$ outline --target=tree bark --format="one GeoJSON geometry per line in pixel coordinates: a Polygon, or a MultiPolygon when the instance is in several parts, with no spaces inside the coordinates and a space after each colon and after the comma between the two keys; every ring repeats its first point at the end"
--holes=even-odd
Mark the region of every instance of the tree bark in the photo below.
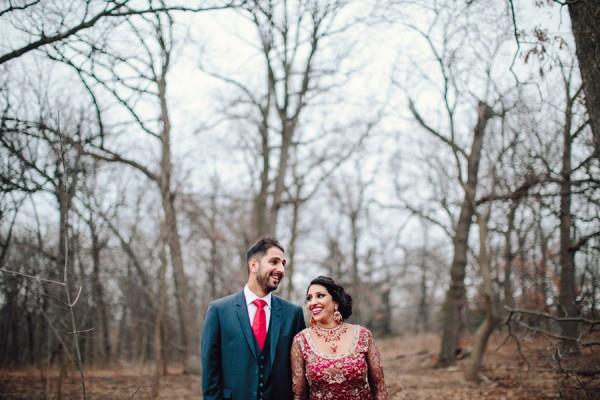
{"type": "Polygon", "coordinates": [[[211,196],[211,203],[209,221],[209,225],[207,234],[210,244],[210,259],[209,274],[208,278],[209,280],[210,298],[214,299],[218,297],[218,291],[219,271],[222,271],[223,266],[219,254],[219,242],[217,220],[218,204],[217,206],[216,195],[211,196]]]}
{"type": "Polygon", "coordinates": [[[586,105],[590,119],[593,135],[596,155],[600,158],[600,2],[597,0],[568,1],[568,8],[571,20],[572,29],[576,45],[576,53],[582,78],[583,88],[586,100],[586,105]]]}
{"type": "Polygon", "coordinates": [[[504,291],[504,300],[506,305],[510,307],[514,307],[514,294],[512,284],[512,264],[514,256],[512,248],[512,234],[514,230],[514,221],[519,202],[513,202],[511,204],[507,224],[508,224],[505,236],[505,244],[504,259],[505,263],[503,287],[504,291]]]}
{"type": "Polygon", "coordinates": [[[254,209],[255,219],[255,237],[271,234],[271,230],[268,226],[268,219],[267,215],[270,180],[269,182],[270,163],[269,120],[268,119],[271,95],[269,90],[267,97],[267,102],[265,108],[261,110],[263,120],[259,128],[261,140],[261,160],[260,187],[255,199],[254,209]]]}
{"type": "Polygon", "coordinates": [[[475,337],[473,353],[467,364],[464,375],[466,380],[475,382],[479,381],[479,371],[481,367],[488,341],[498,322],[498,319],[494,309],[491,271],[488,252],[488,231],[487,222],[490,214],[485,217],[478,215],[477,219],[479,230],[480,254],[479,260],[480,272],[483,282],[483,292],[485,303],[485,318],[477,330],[475,337]]]}
{"type": "Polygon", "coordinates": [[[111,346],[109,334],[109,325],[106,305],[104,297],[104,292],[100,275],[100,254],[102,246],[100,242],[94,221],[92,221],[90,215],[90,219],[88,222],[92,244],[92,292],[95,305],[97,312],[97,320],[100,326],[100,331],[99,340],[101,344],[99,347],[101,351],[101,357],[103,361],[109,360],[111,356],[111,346]]]}
{"type": "Polygon", "coordinates": [[[548,312],[547,299],[548,290],[547,286],[546,275],[548,264],[548,248],[547,239],[544,235],[543,229],[541,225],[541,217],[538,217],[537,227],[539,239],[540,253],[540,260],[539,265],[536,272],[536,278],[539,294],[540,296],[541,308],[544,312],[548,312]]]}
{"type": "MultiPolygon", "coordinates": [[[[566,88],[566,95],[565,120],[562,134],[563,138],[562,160],[560,190],[560,262],[561,266],[559,290],[559,303],[562,309],[563,314],[568,317],[574,317],[578,315],[578,310],[575,304],[575,275],[574,254],[571,248],[572,239],[571,238],[572,217],[571,210],[571,145],[572,109],[572,102],[569,91],[569,82],[565,82],[566,88]]],[[[571,338],[576,338],[578,325],[577,322],[565,322],[561,325],[562,335],[571,338]]],[[[576,341],[564,340],[561,343],[561,352],[565,354],[574,353],[578,353],[578,347],[576,341]]]]}
{"type": "Polygon", "coordinates": [[[158,296],[154,326],[154,354],[155,358],[154,373],[154,378],[151,389],[151,398],[159,398],[160,382],[163,360],[162,359],[163,354],[162,329],[166,306],[166,272],[168,263],[166,251],[167,243],[166,230],[163,224],[161,228],[159,257],[160,261],[160,266],[158,280],[158,296]]]}
{"type": "Polygon", "coordinates": [[[423,251],[421,270],[420,295],[416,325],[416,329],[417,333],[426,332],[428,329],[429,313],[427,301],[428,301],[427,280],[426,266],[425,262],[424,257],[425,252],[423,251]]]}
{"type": "MultiPolygon", "coordinates": [[[[351,269],[352,289],[354,298],[361,298],[361,284],[359,270],[358,244],[359,240],[358,215],[358,210],[353,210],[350,206],[350,215],[352,248],[351,251],[351,269]]],[[[356,304],[353,311],[354,319],[357,324],[361,324],[363,320],[360,304],[356,304]]]]}
{"type": "Polygon", "coordinates": [[[416,321],[416,332],[421,333],[429,331],[430,312],[429,307],[429,293],[427,285],[428,279],[428,266],[427,261],[429,245],[429,233],[427,227],[427,225],[423,224],[423,235],[422,248],[419,255],[419,265],[421,276],[418,310],[416,321]]]}
{"type": "Polygon", "coordinates": [[[288,248],[288,264],[286,267],[286,278],[288,283],[287,288],[287,295],[289,299],[293,298],[295,288],[293,280],[294,275],[297,244],[299,224],[299,214],[301,203],[300,197],[301,187],[300,185],[297,189],[297,195],[292,206],[292,213],[291,236],[288,248]]]}
{"type": "Polygon", "coordinates": [[[187,277],[185,272],[180,237],[178,229],[176,211],[174,203],[174,194],[171,187],[171,174],[172,170],[171,153],[171,129],[169,112],[167,102],[166,74],[168,69],[168,55],[166,55],[161,75],[158,79],[157,83],[159,94],[161,113],[162,128],[161,132],[162,156],[160,164],[160,172],[159,185],[161,193],[165,227],[167,234],[175,287],[175,298],[178,310],[181,338],[185,353],[184,369],[186,373],[199,373],[199,350],[196,345],[199,332],[195,332],[196,322],[195,314],[193,310],[193,304],[191,300],[187,277]]]}
{"type": "Polygon", "coordinates": [[[453,240],[454,253],[450,271],[451,279],[444,306],[443,317],[443,329],[440,353],[436,364],[441,367],[452,365],[456,362],[455,354],[460,338],[462,315],[465,299],[465,290],[464,281],[467,256],[469,231],[475,210],[475,198],[478,180],[478,172],[485,128],[492,115],[491,107],[481,101],[478,106],[478,120],[474,130],[470,153],[467,162],[467,181],[464,187],[464,196],[453,240]]]}

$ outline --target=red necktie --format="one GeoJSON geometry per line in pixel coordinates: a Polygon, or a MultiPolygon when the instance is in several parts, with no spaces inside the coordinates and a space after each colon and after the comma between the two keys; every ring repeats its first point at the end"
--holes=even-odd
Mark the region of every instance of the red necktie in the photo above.
{"type": "Polygon", "coordinates": [[[267,303],[261,299],[257,299],[252,302],[257,308],[252,324],[252,329],[260,349],[262,351],[266,337],[266,316],[265,312],[264,307],[267,303]]]}

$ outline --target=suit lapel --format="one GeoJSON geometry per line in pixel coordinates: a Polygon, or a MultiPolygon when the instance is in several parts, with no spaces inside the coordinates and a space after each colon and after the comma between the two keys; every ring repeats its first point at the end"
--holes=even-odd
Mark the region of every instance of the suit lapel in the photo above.
{"type": "Polygon", "coordinates": [[[272,295],[272,299],[271,303],[272,307],[270,322],[270,347],[269,351],[270,361],[271,366],[273,364],[276,353],[277,345],[281,328],[283,309],[282,311],[282,306],[278,298],[272,295]]]}
{"type": "Polygon", "coordinates": [[[248,313],[244,292],[243,291],[238,294],[236,298],[236,312],[240,326],[246,341],[256,359],[259,360],[258,348],[257,347],[253,332],[252,332],[250,323],[248,313]]]}

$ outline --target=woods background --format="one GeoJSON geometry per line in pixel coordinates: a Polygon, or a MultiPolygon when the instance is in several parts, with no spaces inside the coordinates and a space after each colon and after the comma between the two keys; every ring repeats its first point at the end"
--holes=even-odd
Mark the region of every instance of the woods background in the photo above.
{"type": "Polygon", "coordinates": [[[280,295],[302,305],[307,283],[319,273],[337,278],[356,299],[352,322],[363,324],[380,336],[432,332],[442,335],[437,364],[454,365],[462,334],[477,332],[466,379],[477,380],[488,337],[508,316],[515,333],[535,331],[560,339],[559,358],[596,346],[600,290],[600,4],[594,0],[354,1],[312,0],[284,1],[4,0],[0,9],[0,367],[78,368],[84,383],[84,369],[121,360],[156,363],[157,382],[166,361],[183,361],[186,372],[198,373],[199,333],[208,301],[239,290],[247,278],[244,251],[261,234],[275,235],[285,245],[289,261],[280,295]]]}

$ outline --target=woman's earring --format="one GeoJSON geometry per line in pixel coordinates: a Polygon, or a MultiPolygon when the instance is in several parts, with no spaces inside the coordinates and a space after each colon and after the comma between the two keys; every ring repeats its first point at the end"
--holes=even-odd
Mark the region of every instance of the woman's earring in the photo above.
{"type": "Polygon", "coordinates": [[[315,321],[314,317],[311,316],[310,320],[310,324],[311,326],[315,326],[316,324],[316,319],[315,321]]]}
{"type": "Polygon", "coordinates": [[[343,322],[343,318],[341,314],[338,310],[336,310],[333,315],[333,319],[338,325],[342,323],[343,322]]]}

